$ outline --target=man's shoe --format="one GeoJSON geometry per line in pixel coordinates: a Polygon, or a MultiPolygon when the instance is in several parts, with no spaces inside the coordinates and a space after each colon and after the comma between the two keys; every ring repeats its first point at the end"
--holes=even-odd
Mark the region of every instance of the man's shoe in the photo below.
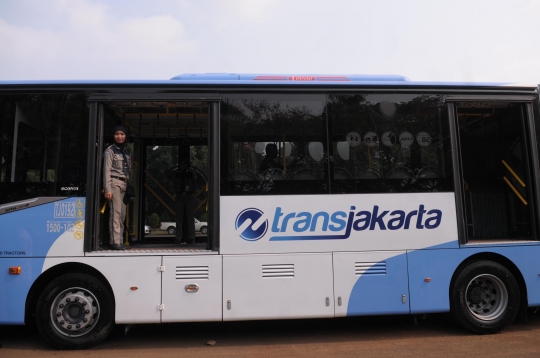
{"type": "Polygon", "coordinates": [[[110,247],[111,250],[126,250],[126,249],[123,245],[115,244],[111,244],[110,247]]]}

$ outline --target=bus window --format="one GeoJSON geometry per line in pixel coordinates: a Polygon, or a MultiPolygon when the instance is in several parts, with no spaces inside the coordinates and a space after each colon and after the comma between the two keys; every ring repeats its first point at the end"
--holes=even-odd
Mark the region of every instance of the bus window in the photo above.
{"type": "Polygon", "coordinates": [[[69,94],[49,94],[51,95],[7,96],[0,97],[0,115],[3,119],[0,129],[0,204],[9,203],[39,197],[85,196],[86,182],[88,115],[87,101],[84,96],[69,94]]]}
{"type": "Polygon", "coordinates": [[[457,104],[456,109],[462,164],[462,183],[467,236],[470,239],[534,239],[533,210],[530,164],[527,151],[527,142],[525,132],[524,106],[520,104],[504,103],[465,102],[457,104]]]}
{"type": "Polygon", "coordinates": [[[329,135],[331,139],[330,152],[331,182],[332,193],[366,193],[453,191],[448,122],[445,105],[440,96],[432,95],[388,94],[331,94],[328,100],[329,135]]]}
{"type": "Polygon", "coordinates": [[[221,110],[221,195],[272,195],[295,194],[317,194],[328,193],[328,160],[326,140],[325,95],[279,94],[224,94],[221,110]]]}

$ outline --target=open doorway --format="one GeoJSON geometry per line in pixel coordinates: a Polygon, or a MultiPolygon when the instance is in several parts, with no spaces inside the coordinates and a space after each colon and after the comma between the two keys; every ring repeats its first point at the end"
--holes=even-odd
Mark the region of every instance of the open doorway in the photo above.
{"type": "Polygon", "coordinates": [[[457,126],[460,146],[462,177],[463,208],[466,226],[466,235],[468,243],[487,242],[505,242],[511,240],[533,240],[537,238],[533,194],[533,173],[529,156],[529,148],[526,132],[527,122],[525,104],[510,102],[475,102],[456,102],[457,126]]]}
{"type": "MultiPolygon", "coordinates": [[[[123,234],[123,242],[125,246],[137,249],[143,248],[204,249],[208,247],[210,227],[208,174],[209,170],[208,142],[211,105],[203,101],[117,101],[103,104],[103,151],[113,144],[113,128],[118,125],[123,125],[129,133],[126,146],[131,154],[131,167],[129,183],[134,188],[135,198],[126,204],[125,228],[123,234]],[[182,179],[188,174],[189,180],[182,179]]],[[[110,235],[109,230],[110,210],[108,203],[100,192],[101,214],[96,226],[102,250],[108,249],[110,235]]]]}

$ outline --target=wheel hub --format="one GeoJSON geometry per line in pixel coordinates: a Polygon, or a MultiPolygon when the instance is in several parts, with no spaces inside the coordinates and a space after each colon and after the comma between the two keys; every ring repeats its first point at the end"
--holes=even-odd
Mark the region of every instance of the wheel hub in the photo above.
{"type": "Polygon", "coordinates": [[[508,293],[504,284],[498,277],[492,275],[484,274],[485,275],[480,275],[471,280],[466,289],[467,306],[470,313],[478,319],[485,321],[493,320],[498,318],[503,315],[508,303],[508,293]]]}
{"type": "Polygon", "coordinates": [[[468,301],[474,304],[478,304],[482,302],[483,301],[484,289],[479,285],[476,284],[469,288],[468,295],[468,301]]]}
{"type": "Polygon", "coordinates": [[[91,330],[99,318],[100,311],[98,301],[92,293],[82,288],[71,288],[64,291],[57,296],[51,308],[51,318],[53,325],[61,334],[72,337],[82,336],[91,330]]]}

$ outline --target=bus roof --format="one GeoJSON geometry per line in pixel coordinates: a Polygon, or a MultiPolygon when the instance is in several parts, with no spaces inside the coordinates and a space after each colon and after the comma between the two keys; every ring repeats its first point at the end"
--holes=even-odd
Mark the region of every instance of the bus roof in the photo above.
{"type": "Polygon", "coordinates": [[[206,80],[219,81],[223,80],[232,81],[268,81],[291,82],[349,82],[353,81],[358,82],[381,82],[410,81],[407,77],[396,75],[364,75],[360,74],[338,75],[304,74],[248,74],[226,73],[205,73],[203,74],[184,74],[173,77],[171,80],[206,80]]]}
{"type": "Polygon", "coordinates": [[[190,85],[217,86],[266,85],[273,86],[277,85],[292,86],[351,86],[418,87],[507,87],[537,90],[538,85],[529,83],[495,82],[458,82],[424,81],[412,81],[405,76],[397,75],[381,75],[347,74],[340,75],[330,74],[252,74],[230,73],[189,73],[175,76],[168,80],[44,80],[0,81],[0,86],[18,85],[23,86],[29,86],[33,85],[42,86],[68,85],[75,86],[107,86],[111,85],[116,86],[165,86],[190,85]]]}

